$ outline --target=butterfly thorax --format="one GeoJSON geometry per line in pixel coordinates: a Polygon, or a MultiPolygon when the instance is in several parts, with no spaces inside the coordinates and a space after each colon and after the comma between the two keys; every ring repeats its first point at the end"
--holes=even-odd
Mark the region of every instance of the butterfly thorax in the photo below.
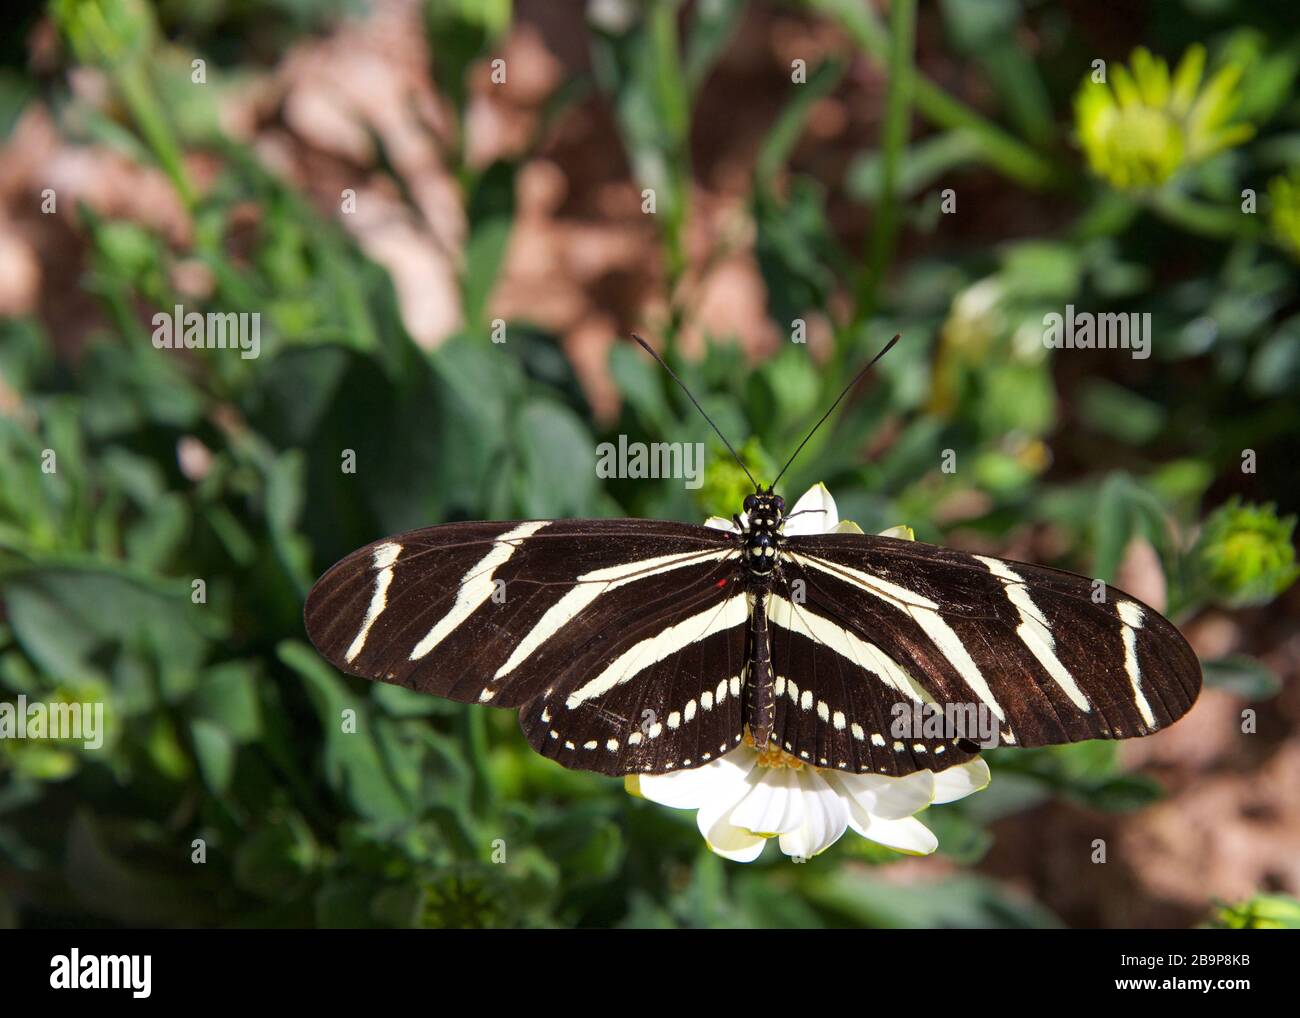
{"type": "Polygon", "coordinates": [[[784,500],[778,495],[760,492],[746,497],[744,507],[746,517],[742,526],[744,557],[745,562],[751,573],[760,576],[770,576],[777,564],[781,545],[783,540],[780,532],[784,517],[784,500]]]}

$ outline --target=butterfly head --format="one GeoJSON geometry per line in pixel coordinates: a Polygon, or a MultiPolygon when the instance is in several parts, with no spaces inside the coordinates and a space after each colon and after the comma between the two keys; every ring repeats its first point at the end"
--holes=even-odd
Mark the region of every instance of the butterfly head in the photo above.
{"type": "Polygon", "coordinates": [[[776,530],[781,524],[784,514],[785,506],[784,499],[770,490],[761,489],[757,492],[746,496],[743,505],[750,529],[763,529],[776,530]]]}

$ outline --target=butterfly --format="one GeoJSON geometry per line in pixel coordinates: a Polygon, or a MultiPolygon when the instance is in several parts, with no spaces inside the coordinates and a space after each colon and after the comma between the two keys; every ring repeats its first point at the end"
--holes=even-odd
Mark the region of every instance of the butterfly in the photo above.
{"type": "Polygon", "coordinates": [[[980,751],[973,729],[953,724],[979,715],[996,744],[1027,747],[1148,735],[1175,722],[1195,703],[1202,682],[1199,661],[1175,626],[1130,594],[1077,574],[839,527],[826,532],[834,507],[815,489],[788,510],[775,485],[816,430],[898,336],[842,392],[770,485],[755,485],[728,526],[628,519],[448,523],[400,534],[363,547],[329,569],[312,588],[305,606],[306,632],[321,654],[344,672],[464,702],[516,709],[532,749],[568,767],[613,775],[661,773],[701,766],[747,741],[823,768],[898,776],[962,764],[980,751]]]}

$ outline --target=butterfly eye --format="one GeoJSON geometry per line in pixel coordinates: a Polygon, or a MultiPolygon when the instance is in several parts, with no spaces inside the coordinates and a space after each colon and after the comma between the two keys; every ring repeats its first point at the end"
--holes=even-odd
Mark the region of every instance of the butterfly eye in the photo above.
{"type": "Polygon", "coordinates": [[[757,500],[755,496],[751,494],[746,496],[743,504],[743,508],[746,513],[752,512],[757,504],[757,500]]]}
{"type": "Polygon", "coordinates": [[[784,515],[785,506],[784,499],[779,496],[775,496],[775,504],[777,512],[784,515]]]}

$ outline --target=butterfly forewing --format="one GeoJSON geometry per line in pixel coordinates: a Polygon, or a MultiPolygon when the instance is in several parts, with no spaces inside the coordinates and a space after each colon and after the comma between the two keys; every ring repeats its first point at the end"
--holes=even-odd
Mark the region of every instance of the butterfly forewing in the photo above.
{"type": "Polygon", "coordinates": [[[694,699],[701,723],[689,725],[691,739],[734,743],[741,729],[738,702],[712,712],[701,708],[702,690],[741,673],[748,611],[737,574],[735,542],[725,534],[705,527],[634,520],[568,520],[444,525],[406,533],[367,546],[339,562],[313,588],[304,611],[308,633],[322,654],[347,672],[462,701],[514,708],[533,702],[520,718],[538,750],[568,765],[613,773],[669,769],[692,756],[677,752],[680,721],[670,729],[668,721],[694,699]]]}

